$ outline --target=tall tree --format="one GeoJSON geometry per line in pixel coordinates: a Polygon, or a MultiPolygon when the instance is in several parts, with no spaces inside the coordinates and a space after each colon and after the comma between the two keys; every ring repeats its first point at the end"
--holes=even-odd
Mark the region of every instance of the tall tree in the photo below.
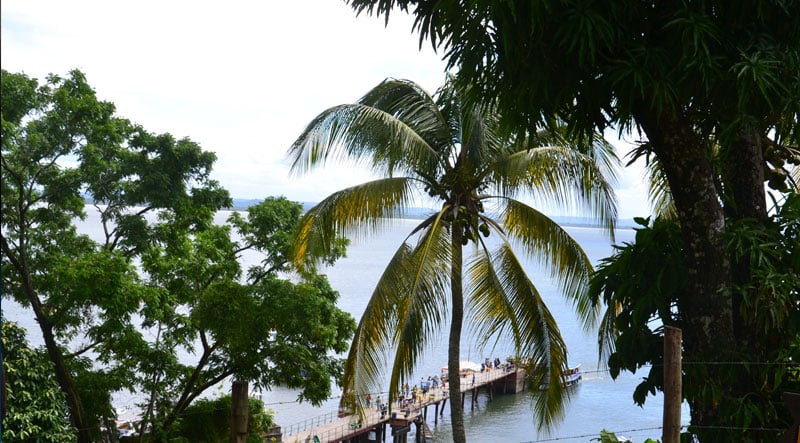
{"type": "Polygon", "coordinates": [[[413,82],[388,79],[369,91],[359,102],[332,107],[313,119],[289,151],[294,172],[305,172],[336,158],[367,166],[382,178],[335,192],[306,213],[301,223],[294,258],[300,264],[328,251],[335,236],[360,228],[377,230],[414,203],[415,198],[425,197],[442,206],[410,232],[383,272],[359,323],[345,366],[343,403],[347,406],[363,407],[361,393],[370,392],[382,384],[385,353],[390,353],[391,373],[389,382],[390,402],[403,381],[409,380],[422,350],[444,323],[449,310],[448,373],[454,441],[465,441],[459,371],[460,347],[464,314],[471,311],[480,337],[506,337],[513,341],[518,353],[535,361],[535,386],[547,381],[547,393],[536,397],[536,412],[540,426],[548,426],[560,416],[567,393],[561,385],[561,374],[566,368],[566,348],[555,321],[511,246],[546,265],[587,326],[593,323],[596,312],[584,297],[591,264],[583,250],[560,226],[539,211],[515,198],[520,195],[533,196],[536,201],[588,211],[612,231],[616,212],[612,191],[606,179],[615,158],[609,146],[600,139],[583,146],[565,146],[557,129],[504,138],[498,131],[498,115],[490,108],[465,101],[463,93],[450,80],[432,97],[413,82]],[[474,254],[464,257],[464,245],[474,244],[474,254]]]}
{"type": "MultiPolygon", "coordinates": [[[[796,147],[800,134],[800,3],[775,0],[748,2],[703,1],[657,2],[636,0],[587,2],[567,1],[511,2],[497,0],[437,2],[409,0],[350,0],[356,11],[388,16],[394,8],[412,11],[421,42],[427,41],[443,51],[450,67],[458,68],[460,80],[473,86],[475,100],[498,103],[509,123],[523,131],[538,122],[558,117],[567,122],[575,133],[586,134],[612,126],[621,131],[638,131],[646,138],[641,147],[657,157],[667,179],[681,227],[683,259],[687,270],[687,309],[682,323],[686,359],[728,361],[743,347],[759,346],[740,316],[741,295],[730,290],[748,279],[746,258],[731,257],[725,249],[726,215],[732,219],[753,218],[766,222],[765,177],[780,181],[781,169],[771,161],[776,158],[798,158],[796,147]],[[710,161],[717,146],[729,172],[720,183],[710,161]]],[[[719,413],[719,402],[688,398],[696,431],[717,439],[706,429],[725,420],[719,413]]],[[[739,382],[730,379],[722,389],[732,394],[739,382]]],[[[711,369],[710,378],[720,375],[711,369]]]]}
{"type": "MultiPolygon", "coordinates": [[[[64,78],[51,75],[43,86],[24,75],[2,71],[2,253],[2,272],[6,294],[31,309],[39,326],[59,384],[65,396],[71,420],[81,442],[90,442],[99,432],[101,420],[111,411],[108,394],[98,402],[83,401],[79,378],[92,378],[95,386],[109,387],[112,391],[124,388],[133,377],[123,363],[113,364],[115,354],[123,355],[143,340],[130,321],[149,294],[137,285],[137,277],[122,247],[116,248],[115,241],[120,238],[107,231],[108,242],[101,246],[77,232],[73,220],[85,217],[83,191],[109,188],[116,184],[116,199],[108,205],[108,214],[123,217],[116,232],[142,230],[137,223],[150,208],[145,203],[153,199],[144,191],[153,187],[170,188],[164,168],[150,167],[156,146],[139,144],[129,151],[122,146],[140,130],[126,120],[115,117],[113,104],[98,100],[82,73],[74,71],[64,78]],[[140,213],[121,215],[118,203],[123,198],[146,207],[140,213]],[[86,372],[87,353],[95,353],[95,358],[108,366],[86,372]],[[124,188],[117,183],[127,178],[124,188]],[[135,163],[145,167],[131,168],[135,163]]],[[[203,164],[184,163],[185,169],[173,168],[177,186],[195,169],[202,170],[203,164]]],[[[176,185],[175,198],[186,197],[176,185]]]]}
{"type": "MultiPolygon", "coordinates": [[[[150,317],[153,321],[151,328],[158,337],[150,358],[139,360],[142,388],[146,394],[144,429],[165,441],[191,403],[209,389],[230,378],[253,383],[256,387],[267,389],[276,384],[300,389],[299,399],[318,404],[331,396],[331,379],[340,379],[342,369],[341,354],[345,352],[356,324],[351,316],[336,307],[338,295],[323,275],[307,274],[303,282],[297,283],[281,278],[281,273],[291,271],[288,260],[289,240],[302,212],[302,205],[283,198],[271,197],[248,208],[246,215],[234,211],[226,222],[211,226],[188,237],[178,238],[167,248],[154,248],[142,257],[142,269],[148,276],[148,284],[159,289],[163,297],[171,300],[170,308],[150,317]],[[198,356],[195,360],[175,359],[175,347],[183,347],[198,356]],[[242,276],[244,263],[250,263],[246,276],[242,276]]],[[[333,260],[342,254],[344,245],[339,241],[327,259],[333,260]]]]}
{"type": "MultiPolygon", "coordinates": [[[[749,256],[751,267],[747,270],[752,276],[746,285],[731,287],[741,298],[744,305],[740,315],[764,349],[742,348],[734,364],[726,363],[719,372],[726,376],[720,381],[708,377],[709,365],[705,362],[685,362],[683,372],[687,381],[700,379],[703,383],[685,383],[684,396],[711,402],[721,397],[720,411],[726,418],[725,438],[730,441],[774,441],[793,421],[783,404],[782,393],[800,391],[800,379],[796,362],[800,357],[800,263],[797,256],[800,246],[800,195],[790,192],[762,226],[753,230],[753,219],[731,224],[726,235],[726,247],[733,257],[749,256]],[[739,380],[742,395],[719,397],[721,385],[731,379],[739,380]],[[740,375],[743,367],[747,369],[746,375],[740,375]]],[[[633,398],[637,404],[643,404],[648,394],[663,389],[663,325],[680,326],[686,310],[686,285],[688,273],[682,260],[682,246],[679,224],[673,219],[656,218],[652,223],[640,218],[635,243],[619,246],[613,256],[603,260],[593,276],[590,291],[593,297],[602,298],[609,306],[601,324],[601,348],[614,378],[623,370],[632,371],[649,366],[649,373],[636,388],[633,398]]]]}
{"type": "MultiPolygon", "coordinates": [[[[73,70],[67,77],[50,76],[43,85],[25,75],[2,72],[2,261],[3,293],[29,308],[40,326],[45,346],[80,442],[98,440],[101,427],[113,428],[112,394],[123,390],[146,394],[141,412],[150,438],[167,439],[174,423],[193,399],[229,375],[265,386],[280,384],[303,389],[299,399],[319,402],[328,397],[332,378],[340,377],[342,364],[335,354],[343,353],[355,327],[354,319],[334,306],[338,295],[323,276],[311,275],[299,285],[278,277],[288,269],[288,241],[303,207],[278,197],[253,207],[246,217],[235,213],[228,224],[216,224],[214,216],[222,208],[231,206],[231,198],[210,175],[215,156],[188,139],[177,140],[168,134],[157,135],[114,115],[114,105],[98,100],[82,73],[73,70]],[[240,254],[246,251],[261,257],[244,278],[240,254]],[[87,216],[86,207],[92,210],[91,236],[78,233],[77,222],[87,216]],[[179,357],[182,352],[199,355],[194,363],[179,357]],[[270,341],[269,330],[277,330],[276,340],[270,341]]],[[[337,240],[328,261],[341,255],[344,244],[337,240]]]]}

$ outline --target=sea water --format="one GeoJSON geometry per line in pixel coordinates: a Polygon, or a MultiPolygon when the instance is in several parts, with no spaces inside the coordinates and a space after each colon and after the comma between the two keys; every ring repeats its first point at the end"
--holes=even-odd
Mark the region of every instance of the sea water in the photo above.
{"type": "MultiPolygon", "coordinates": [[[[528,393],[495,395],[490,399],[482,390],[472,408],[468,396],[465,402],[465,423],[468,439],[473,442],[589,441],[599,436],[600,430],[605,429],[639,442],[649,438],[660,438],[663,400],[661,395],[649,396],[643,408],[635,405],[632,398],[633,389],[647,373],[647,367],[636,374],[622,373],[615,381],[599,363],[596,330],[586,332],[573,311],[571,303],[561,296],[545,270],[535,262],[525,261],[526,270],[556,319],[569,350],[570,364],[581,364],[583,382],[571,389],[571,397],[562,420],[549,431],[539,431],[533,417],[531,398],[528,393]]],[[[420,220],[398,218],[377,234],[354,238],[345,257],[323,271],[327,274],[333,288],[340,292],[339,307],[358,320],[363,312],[377,280],[391,257],[420,220]]],[[[273,411],[276,423],[286,428],[336,412],[339,390],[334,389],[334,396],[319,407],[296,402],[298,391],[276,386],[260,394],[266,406],[273,411]]],[[[447,325],[442,325],[440,335],[429,338],[430,345],[420,360],[409,384],[413,385],[416,380],[440,374],[447,357],[447,325]]],[[[595,265],[613,252],[611,241],[599,227],[565,226],[566,230],[582,247],[595,265]]],[[[470,336],[466,319],[460,359],[481,363],[486,357],[503,359],[514,352],[508,342],[492,343],[494,347],[478,348],[478,338],[470,336]]],[[[3,316],[27,328],[32,345],[42,344],[38,327],[31,312],[8,300],[3,299],[3,316]]],[[[450,441],[450,409],[445,407],[435,425],[433,417],[435,408],[429,407],[428,424],[438,441],[450,441]]],[[[99,240],[101,233],[93,208],[87,207],[89,218],[79,224],[79,230],[99,240]]],[[[115,406],[121,409],[133,409],[138,400],[136,395],[121,393],[115,396],[115,406]]],[[[633,229],[617,229],[616,244],[634,241],[633,229]]],[[[230,385],[225,384],[206,394],[213,395],[227,389],[230,385]]],[[[218,223],[224,221],[230,213],[222,210],[217,216],[218,223]]],[[[244,265],[258,262],[258,256],[246,256],[244,265]]],[[[683,424],[688,423],[688,409],[684,407],[683,424]]],[[[192,360],[192,355],[183,355],[184,359],[192,360]]]]}
{"type": "MultiPolygon", "coordinates": [[[[663,400],[662,395],[650,396],[643,407],[637,406],[631,398],[635,387],[647,373],[647,367],[636,374],[623,373],[614,381],[599,361],[596,330],[586,332],[573,310],[572,303],[560,295],[545,269],[536,262],[524,261],[529,276],[539,290],[556,320],[568,347],[570,364],[581,364],[584,380],[571,390],[571,398],[562,420],[550,431],[538,430],[533,417],[531,397],[526,393],[488,396],[481,390],[475,407],[470,407],[470,395],[466,397],[464,409],[466,432],[470,442],[589,441],[599,436],[600,430],[605,429],[639,442],[649,438],[660,438],[663,400]]],[[[346,257],[325,271],[333,287],[340,292],[339,306],[359,319],[385,265],[420,220],[405,219],[396,221],[378,235],[357,239],[351,244],[346,257]]],[[[319,408],[291,403],[297,393],[277,387],[262,394],[265,403],[276,412],[275,417],[280,425],[289,426],[336,409],[338,400],[334,399],[319,408]]],[[[613,253],[612,242],[600,227],[564,226],[565,230],[579,243],[594,264],[613,253]]],[[[433,344],[421,359],[410,384],[421,378],[440,374],[441,369],[447,362],[447,325],[443,325],[440,335],[431,339],[433,344]]],[[[509,343],[497,343],[495,348],[477,349],[476,337],[469,337],[467,318],[461,350],[461,360],[470,360],[480,363],[486,358],[505,357],[514,353],[509,343]]],[[[436,408],[429,407],[428,423],[438,441],[451,441],[450,410],[447,406],[435,425],[432,415],[436,408]]],[[[614,243],[621,244],[634,241],[635,230],[627,228],[616,230],[614,243]]],[[[683,424],[688,423],[688,409],[684,408],[683,424]]]]}

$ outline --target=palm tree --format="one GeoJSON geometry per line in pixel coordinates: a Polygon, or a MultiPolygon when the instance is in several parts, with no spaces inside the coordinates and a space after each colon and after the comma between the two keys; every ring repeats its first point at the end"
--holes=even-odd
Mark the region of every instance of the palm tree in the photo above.
{"type": "MultiPolygon", "coordinates": [[[[554,141],[565,141],[561,132],[555,130],[503,138],[498,131],[499,116],[488,109],[464,102],[451,79],[432,97],[412,81],[386,79],[355,103],[329,108],[314,119],[288,151],[294,173],[304,173],[331,160],[349,160],[367,166],[381,178],[335,192],[307,212],[296,237],[293,259],[301,268],[331,249],[335,237],[366,228],[374,233],[425,195],[441,204],[441,208],[418,225],[394,254],[377,284],[359,324],[348,355],[343,376],[343,405],[362,412],[363,405],[357,393],[372,392],[382,385],[387,356],[391,360],[390,405],[399,385],[410,379],[419,356],[450,315],[448,368],[458,368],[465,304],[481,337],[509,337],[518,353],[536,362],[533,385],[547,381],[548,390],[534,401],[539,427],[546,427],[562,415],[566,392],[559,381],[566,364],[566,347],[553,318],[513,250],[512,243],[528,256],[536,258],[548,266],[566,296],[570,298],[587,328],[592,326],[598,313],[584,296],[591,264],[583,249],[554,221],[516,198],[523,195],[565,207],[586,209],[612,233],[616,210],[613,193],[606,179],[616,159],[609,144],[594,142],[582,151],[573,146],[554,146],[554,141]],[[475,245],[465,268],[463,246],[475,245]],[[496,247],[486,242],[490,235],[498,238],[496,247]]],[[[458,370],[448,371],[454,441],[465,441],[458,370]]]]}

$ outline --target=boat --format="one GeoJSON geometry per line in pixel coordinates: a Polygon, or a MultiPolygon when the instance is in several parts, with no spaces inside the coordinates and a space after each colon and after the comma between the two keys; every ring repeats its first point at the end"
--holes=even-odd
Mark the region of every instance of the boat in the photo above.
{"type": "Polygon", "coordinates": [[[580,364],[574,367],[570,367],[562,376],[562,382],[564,386],[570,386],[574,385],[578,383],[582,380],[582,375],[580,369],[580,364]]]}
{"type": "MultiPolygon", "coordinates": [[[[566,387],[573,386],[579,383],[582,379],[582,374],[580,370],[580,364],[574,366],[570,366],[562,375],[562,385],[566,387]]],[[[543,390],[547,389],[547,383],[543,383],[538,389],[543,390]]]]}

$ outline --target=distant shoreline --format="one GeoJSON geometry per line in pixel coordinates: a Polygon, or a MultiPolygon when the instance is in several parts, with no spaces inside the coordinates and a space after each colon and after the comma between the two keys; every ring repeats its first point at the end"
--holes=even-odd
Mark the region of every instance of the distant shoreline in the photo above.
{"type": "MultiPolygon", "coordinates": [[[[600,227],[589,218],[585,217],[561,216],[548,216],[561,226],[568,227],[576,227],[597,228],[600,227]]],[[[422,220],[434,212],[434,210],[429,208],[415,207],[407,209],[409,210],[399,218],[408,219],[418,219],[422,220]]],[[[232,208],[226,208],[226,209],[238,211],[246,211],[248,207],[259,203],[264,200],[254,199],[239,199],[233,198],[234,203],[232,208]]],[[[617,219],[617,229],[630,229],[638,226],[631,217],[631,219],[617,219]]],[[[319,202],[300,202],[303,206],[304,210],[307,211],[319,202]]]]}
{"type": "MultiPolygon", "coordinates": [[[[597,224],[593,223],[591,219],[586,217],[562,216],[548,216],[562,227],[575,227],[598,228],[597,224]]],[[[251,199],[233,198],[233,206],[224,208],[222,210],[237,211],[246,211],[249,207],[263,202],[263,199],[251,199]]],[[[422,220],[434,212],[431,208],[414,207],[409,209],[399,218],[406,219],[417,219],[422,220]]],[[[616,229],[630,229],[638,226],[633,219],[618,219],[616,229]]],[[[299,202],[303,207],[304,211],[307,211],[319,202],[299,202]]],[[[87,204],[93,204],[93,200],[89,197],[85,197],[87,204]]]]}

